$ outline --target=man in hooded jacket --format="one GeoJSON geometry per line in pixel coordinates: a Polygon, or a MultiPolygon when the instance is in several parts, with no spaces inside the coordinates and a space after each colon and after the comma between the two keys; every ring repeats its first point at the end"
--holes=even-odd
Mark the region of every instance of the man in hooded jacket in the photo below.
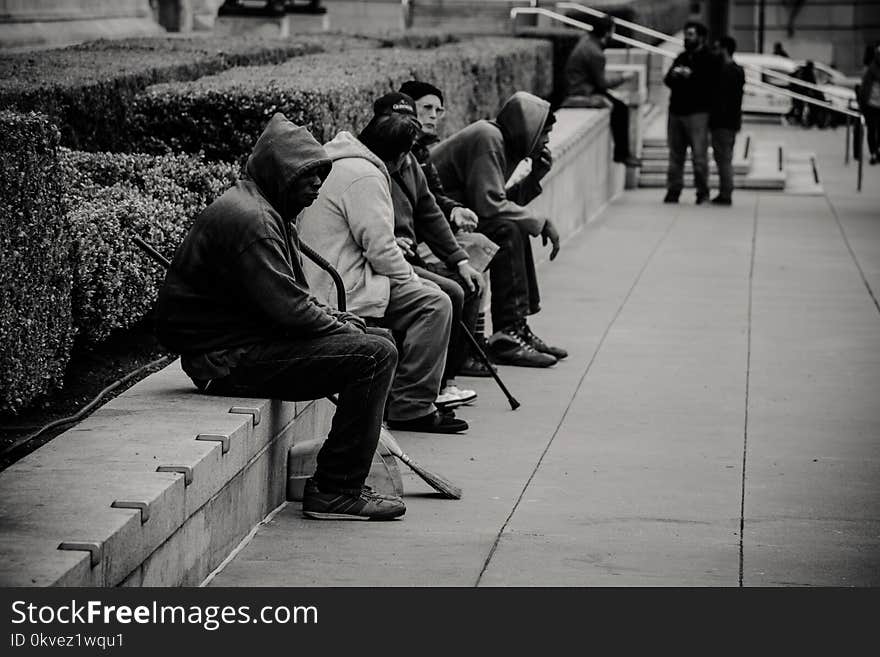
{"type": "Polygon", "coordinates": [[[549,367],[568,354],[565,350],[548,345],[532,332],[525,318],[540,311],[540,298],[529,236],[541,236],[545,245],[552,242],[551,261],[559,252],[559,236],[550,219],[536,216],[524,206],[541,192],[540,180],[549,170],[552,161],[546,145],[553,120],[549,103],[527,92],[515,92],[504,104],[494,120],[481,120],[471,124],[440,143],[432,150],[432,157],[447,195],[475,211],[479,218],[477,229],[501,247],[490,265],[491,309],[493,332],[489,344],[493,359],[504,364],[533,367],[549,367]],[[532,157],[532,170],[528,176],[508,189],[505,183],[525,157],[532,157]]]}
{"type": "MultiPolygon", "coordinates": [[[[345,283],[350,311],[374,323],[403,334],[400,359],[389,396],[387,415],[390,428],[437,433],[456,433],[468,429],[467,423],[455,417],[453,412],[441,413],[434,405],[439,393],[450,335],[452,310],[449,297],[434,283],[418,276],[396,242],[394,232],[394,208],[390,189],[392,176],[406,161],[419,129],[415,120],[398,112],[374,117],[357,138],[347,131],[341,132],[324,146],[334,165],[316,202],[300,217],[299,226],[303,239],[322,254],[337,270],[345,283]]],[[[319,298],[333,299],[332,282],[325,272],[306,262],[306,272],[319,298]]]]}
{"type": "Polygon", "coordinates": [[[295,219],[302,209],[313,202],[332,165],[329,157],[309,133],[277,113],[270,120],[247,161],[245,175],[198,216],[176,253],[159,295],[157,325],[160,343],[181,354],[181,365],[200,390],[211,395],[278,398],[289,401],[308,400],[339,392],[339,402],[328,437],[318,454],[316,472],[306,485],[302,507],[305,516],[321,519],[391,519],[406,511],[400,498],[377,494],[364,485],[379,437],[384,407],[397,361],[396,347],[388,337],[369,333],[363,321],[352,314],[331,309],[311,296],[301,263],[295,219]]]}

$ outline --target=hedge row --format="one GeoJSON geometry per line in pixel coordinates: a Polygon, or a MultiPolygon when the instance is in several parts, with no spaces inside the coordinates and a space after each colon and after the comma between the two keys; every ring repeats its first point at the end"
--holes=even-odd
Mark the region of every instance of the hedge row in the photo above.
{"type": "Polygon", "coordinates": [[[14,412],[61,383],[74,339],[92,344],[144,318],[154,302],[164,272],[130,241],[136,233],[170,256],[197,213],[236,180],[239,168],[230,164],[208,163],[195,156],[161,156],[89,153],[58,149],[59,131],[44,117],[0,112],[0,262],[0,413],[14,412]]]}
{"type": "Polygon", "coordinates": [[[67,239],[61,195],[62,186],[57,155],[58,129],[44,117],[34,114],[23,115],[0,110],[0,272],[0,411],[13,411],[61,381],[72,343],[71,292],[71,248],[67,239]]]}
{"type": "Polygon", "coordinates": [[[279,110],[296,123],[307,126],[318,140],[328,141],[341,129],[356,130],[368,121],[373,100],[412,78],[432,81],[444,91],[447,109],[444,128],[452,132],[475,120],[494,115],[502,101],[516,90],[527,90],[546,97],[552,88],[552,51],[549,42],[503,38],[490,38],[423,50],[394,48],[299,57],[275,66],[241,67],[186,83],[157,84],[136,97],[130,116],[131,149],[143,152],[204,152],[209,159],[238,160],[246,156],[271,115],[279,110]]]}
{"type": "Polygon", "coordinates": [[[351,36],[304,35],[296,40],[270,40],[247,37],[138,38],[123,40],[100,40],[65,48],[0,56],[0,106],[21,111],[37,111],[54,119],[61,129],[62,145],[85,150],[121,150],[127,141],[124,133],[127,110],[133,96],[151,84],[175,80],[190,80],[236,66],[278,63],[303,54],[382,46],[381,41],[351,36]]]}

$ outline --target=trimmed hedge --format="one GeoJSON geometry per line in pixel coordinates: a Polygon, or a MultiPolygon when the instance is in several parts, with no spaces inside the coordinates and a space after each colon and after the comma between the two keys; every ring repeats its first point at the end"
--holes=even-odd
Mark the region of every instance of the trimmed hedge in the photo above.
{"type": "Polygon", "coordinates": [[[75,152],[62,149],[60,159],[66,187],[65,194],[70,210],[67,221],[73,248],[73,320],[78,332],[78,339],[91,343],[102,341],[115,331],[131,326],[147,314],[155,301],[165,271],[131,242],[132,235],[139,235],[170,257],[198,213],[232,184],[238,177],[239,167],[223,163],[206,163],[198,156],[160,156],[75,152]]]}
{"type": "Polygon", "coordinates": [[[380,41],[350,36],[303,35],[295,41],[249,37],[138,38],[123,40],[100,40],[65,48],[0,56],[0,106],[21,111],[37,111],[52,117],[61,128],[63,145],[84,150],[120,150],[128,142],[124,130],[127,110],[133,96],[151,84],[175,80],[190,80],[236,66],[278,63],[303,54],[380,46],[380,41]]]}
{"type": "Polygon", "coordinates": [[[236,68],[191,82],[154,85],[136,97],[131,116],[132,150],[147,152],[204,152],[209,159],[236,160],[246,156],[271,115],[279,110],[298,124],[307,126],[319,141],[328,141],[340,130],[359,130],[371,116],[373,100],[411,78],[430,80],[444,90],[447,109],[444,130],[454,131],[473,121],[494,115],[502,101],[516,90],[527,90],[546,97],[552,88],[552,49],[548,42],[504,38],[491,38],[442,46],[432,50],[391,49],[305,56],[274,66],[236,68]]]}
{"type": "Polygon", "coordinates": [[[60,384],[69,355],[74,331],[71,314],[71,246],[68,240],[61,193],[62,185],[57,155],[58,129],[43,116],[0,111],[0,282],[0,412],[15,412],[39,394],[60,384]]]}

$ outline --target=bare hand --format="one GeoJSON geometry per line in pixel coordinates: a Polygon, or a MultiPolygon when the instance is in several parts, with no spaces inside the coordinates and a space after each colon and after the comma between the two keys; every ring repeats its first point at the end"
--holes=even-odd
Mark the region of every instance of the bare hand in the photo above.
{"type": "Polygon", "coordinates": [[[532,167],[532,175],[539,180],[543,178],[551,169],[553,160],[550,150],[545,146],[540,152],[537,157],[533,158],[532,167]]]}
{"type": "Polygon", "coordinates": [[[459,273],[471,292],[480,292],[483,276],[468,263],[463,261],[458,266],[459,273]]]}
{"type": "Polygon", "coordinates": [[[396,242],[399,247],[403,252],[405,256],[409,256],[411,257],[415,255],[413,248],[413,242],[410,238],[402,237],[397,237],[396,242]]]}
{"type": "Polygon", "coordinates": [[[473,211],[465,207],[455,207],[451,213],[451,221],[461,232],[473,232],[476,228],[478,224],[478,217],[473,211]]]}
{"type": "Polygon", "coordinates": [[[547,219],[541,232],[542,242],[543,246],[547,246],[548,239],[552,246],[551,252],[549,258],[551,261],[555,259],[560,249],[560,240],[559,235],[555,227],[549,219],[547,219]]]}
{"type": "Polygon", "coordinates": [[[339,311],[339,318],[346,323],[353,326],[363,333],[366,333],[366,323],[362,318],[352,313],[344,311],[339,311]]]}

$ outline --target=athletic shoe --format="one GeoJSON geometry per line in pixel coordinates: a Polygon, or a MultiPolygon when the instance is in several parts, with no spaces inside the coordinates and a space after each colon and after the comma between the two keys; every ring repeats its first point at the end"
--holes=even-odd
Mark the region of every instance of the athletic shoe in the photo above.
{"type": "Polygon", "coordinates": [[[672,192],[667,192],[663,200],[663,203],[671,204],[675,204],[679,202],[679,194],[672,192]]]}
{"type": "Polygon", "coordinates": [[[389,428],[396,430],[431,433],[441,433],[446,434],[459,433],[465,431],[469,428],[467,422],[456,417],[451,409],[433,411],[429,414],[412,420],[388,420],[389,428]]]}
{"type": "Polygon", "coordinates": [[[302,507],[303,516],[311,518],[325,520],[389,520],[404,515],[406,508],[401,498],[378,493],[368,486],[363,486],[357,495],[338,492],[328,492],[319,490],[313,479],[309,478],[305,485],[302,507]]]}
{"type": "MultiPolygon", "coordinates": [[[[468,356],[456,375],[463,376],[489,378],[492,376],[492,372],[482,360],[469,356],[468,356]]],[[[494,366],[492,369],[495,370],[494,366]]]]}
{"type": "Polygon", "coordinates": [[[714,198],[710,201],[713,205],[719,205],[728,206],[732,205],[732,201],[730,198],[726,198],[719,195],[714,198]]]}
{"type": "Polygon", "coordinates": [[[536,350],[542,353],[552,355],[558,360],[564,359],[568,356],[568,352],[564,349],[548,345],[536,335],[532,331],[524,320],[520,328],[520,335],[536,350]]]}
{"type": "Polygon", "coordinates": [[[472,403],[478,396],[476,392],[472,390],[464,390],[453,384],[448,384],[441,391],[434,403],[439,408],[450,409],[463,405],[472,403]]]}
{"type": "Polygon", "coordinates": [[[489,345],[494,361],[503,364],[526,367],[548,367],[556,364],[557,360],[554,356],[540,352],[524,339],[518,330],[512,326],[507,329],[494,333],[489,340],[489,345]]]}

